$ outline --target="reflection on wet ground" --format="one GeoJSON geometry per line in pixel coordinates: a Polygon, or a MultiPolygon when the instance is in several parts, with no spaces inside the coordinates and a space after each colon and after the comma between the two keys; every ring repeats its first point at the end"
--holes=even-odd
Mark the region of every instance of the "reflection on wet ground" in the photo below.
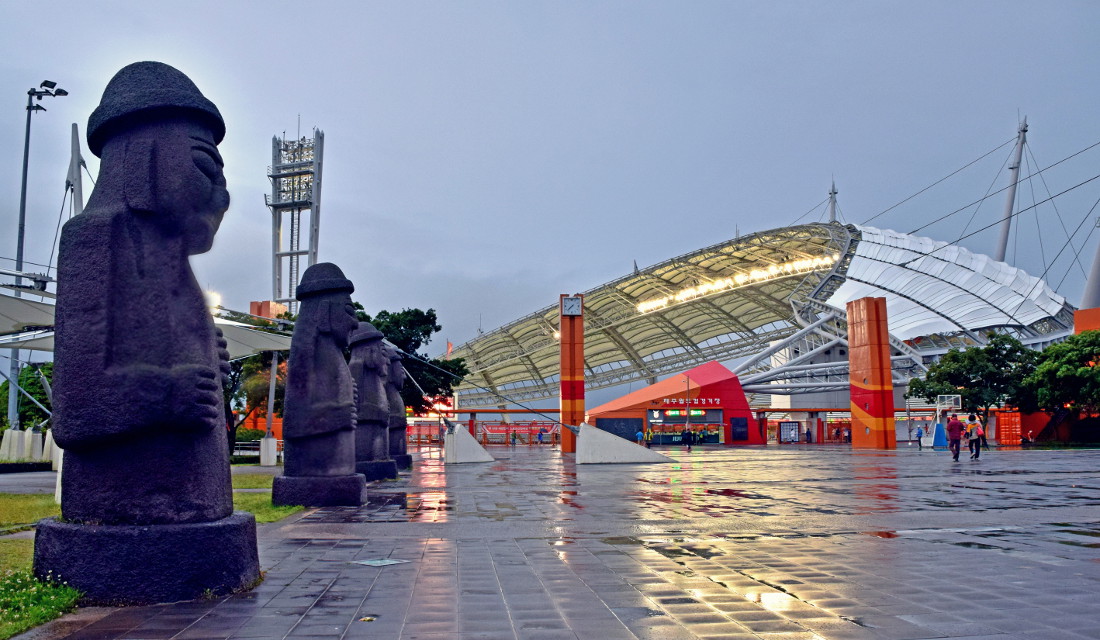
{"type": "Polygon", "coordinates": [[[268,577],[256,590],[222,600],[132,609],[108,616],[84,637],[263,637],[580,640],[723,638],[806,640],[964,638],[990,640],[1100,638],[1100,615],[1094,603],[1100,575],[1100,451],[992,451],[975,464],[953,463],[947,453],[928,451],[862,452],[826,447],[671,450],[672,465],[578,465],[549,447],[493,448],[496,463],[445,467],[434,449],[418,452],[413,472],[394,482],[374,483],[363,507],[316,509],[298,520],[262,530],[260,555],[268,577]],[[408,561],[387,566],[363,566],[386,559],[408,561]]]}

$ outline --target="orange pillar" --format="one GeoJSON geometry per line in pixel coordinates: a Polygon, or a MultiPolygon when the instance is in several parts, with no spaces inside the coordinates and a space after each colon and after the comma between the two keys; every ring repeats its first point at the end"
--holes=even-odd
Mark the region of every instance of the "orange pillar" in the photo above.
{"type": "Polygon", "coordinates": [[[896,447],[893,395],[889,341],[885,297],[867,297],[847,303],[851,408],[852,422],[851,426],[852,446],[856,448],[891,449],[896,447]]]}
{"type": "MultiPolygon", "coordinates": [[[[583,296],[563,294],[559,297],[560,368],[560,403],[561,415],[560,420],[563,424],[577,426],[584,420],[585,410],[583,296]]],[[[573,454],[576,450],[576,436],[570,429],[562,428],[561,452],[573,454]]]]}

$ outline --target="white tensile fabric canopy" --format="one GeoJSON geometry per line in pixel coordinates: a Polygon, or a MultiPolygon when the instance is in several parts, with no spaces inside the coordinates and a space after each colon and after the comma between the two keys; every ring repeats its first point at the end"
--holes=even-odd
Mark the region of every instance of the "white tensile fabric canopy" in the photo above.
{"type": "MultiPolygon", "coordinates": [[[[54,346],[54,335],[52,329],[54,322],[54,308],[52,304],[0,294],[0,348],[22,349],[53,352],[54,346]],[[28,327],[49,327],[49,329],[25,331],[28,327]]],[[[260,330],[250,325],[215,317],[215,325],[221,329],[227,341],[231,360],[267,351],[289,351],[291,335],[260,330]]]]}

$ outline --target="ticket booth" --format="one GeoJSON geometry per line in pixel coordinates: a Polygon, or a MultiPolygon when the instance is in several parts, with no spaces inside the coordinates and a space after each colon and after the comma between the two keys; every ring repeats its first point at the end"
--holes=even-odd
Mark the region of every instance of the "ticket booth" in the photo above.
{"type": "Polygon", "coordinates": [[[652,444],[679,445],[684,428],[690,428],[695,435],[697,443],[733,445],[766,443],[765,435],[754,418],[737,376],[719,362],[710,362],[678,374],[588,411],[587,423],[633,441],[638,431],[652,433],[652,444]]]}

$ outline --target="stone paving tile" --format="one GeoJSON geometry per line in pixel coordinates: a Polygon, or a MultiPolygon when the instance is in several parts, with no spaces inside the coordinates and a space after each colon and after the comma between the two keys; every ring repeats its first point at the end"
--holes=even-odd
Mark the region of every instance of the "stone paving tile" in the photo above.
{"type": "Polygon", "coordinates": [[[527,639],[757,638],[830,640],[956,638],[1100,638],[1100,616],[1093,604],[1100,577],[1100,451],[992,451],[978,468],[953,465],[942,453],[860,452],[838,447],[711,449],[670,453],[680,461],[670,465],[577,466],[550,448],[492,449],[497,463],[443,468],[435,451],[420,453],[414,471],[397,482],[374,485],[365,507],[314,509],[298,520],[261,527],[260,549],[267,580],[255,590],[232,598],[117,610],[68,638],[217,638],[527,639]],[[350,562],[376,558],[407,560],[404,564],[370,568],[350,562]]]}

